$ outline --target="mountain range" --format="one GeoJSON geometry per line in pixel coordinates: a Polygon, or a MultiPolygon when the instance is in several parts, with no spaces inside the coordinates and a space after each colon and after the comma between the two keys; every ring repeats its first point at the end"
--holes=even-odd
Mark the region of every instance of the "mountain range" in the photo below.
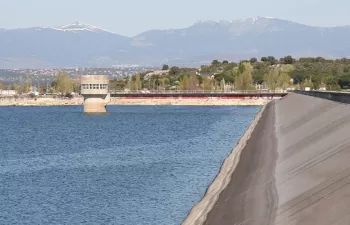
{"type": "Polygon", "coordinates": [[[136,64],[144,66],[158,66],[164,63],[172,65],[199,65],[207,63],[214,59],[236,61],[253,57],[259,57],[272,55],[276,57],[291,55],[295,57],[322,56],[327,58],[344,57],[350,56],[350,26],[328,27],[315,27],[275,18],[267,17],[258,17],[240,20],[226,21],[200,21],[189,27],[181,29],[149,30],[133,37],[124,36],[90,25],[75,23],[58,27],[39,27],[15,29],[0,29],[0,68],[39,68],[62,67],[110,67],[125,64],[136,64]]]}

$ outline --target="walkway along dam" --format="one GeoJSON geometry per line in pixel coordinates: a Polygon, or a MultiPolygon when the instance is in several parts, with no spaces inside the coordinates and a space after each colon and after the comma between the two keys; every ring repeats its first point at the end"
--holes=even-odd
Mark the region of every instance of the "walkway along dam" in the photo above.
{"type": "Polygon", "coordinates": [[[329,97],[333,93],[310,92],[306,93],[300,92],[290,94],[282,99],[272,101],[263,108],[224,163],[220,172],[207,191],[206,195],[192,210],[183,224],[188,225],[196,225],[200,224],[213,225],[350,225],[350,105],[342,103],[339,99],[349,99],[345,97],[329,97]]]}

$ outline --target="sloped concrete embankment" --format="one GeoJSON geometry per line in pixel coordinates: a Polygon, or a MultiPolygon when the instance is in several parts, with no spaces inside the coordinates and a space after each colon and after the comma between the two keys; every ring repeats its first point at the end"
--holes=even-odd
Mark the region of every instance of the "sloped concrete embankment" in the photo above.
{"type": "Polygon", "coordinates": [[[224,162],[219,173],[208,189],[203,199],[195,206],[194,206],[186,219],[183,223],[183,225],[199,225],[204,223],[206,219],[208,214],[212,209],[217,201],[221,193],[227,186],[230,183],[232,174],[233,174],[239,162],[242,151],[246,145],[251,135],[259,121],[264,111],[266,106],[263,106],[262,108],[244,134],[239,141],[237,145],[233,150],[229,156],[224,162]]]}
{"type": "Polygon", "coordinates": [[[212,197],[208,200],[216,202],[205,205],[210,209],[208,213],[202,213],[207,209],[192,209],[194,215],[205,215],[205,221],[197,219],[192,215],[193,221],[186,224],[224,225],[228,224],[253,225],[268,225],[272,224],[285,225],[348,225],[350,220],[350,105],[343,104],[319,98],[296,94],[290,94],[282,100],[277,100],[268,104],[260,120],[239,157],[239,161],[232,173],[223,174],[229,181],[225,188],[215,193],[220,196],[212,197]]]}
{"type": "Polygon", "coordinates": [[[315,224],[320,225],[343,224],[350,225],[350,105],[339,103],[324,99],[296,94],[292,94],[276,104],[276,127],[278,143],[278,157],[275,176],[279,200],[278,207],[276,214],[275,224],[315,224]]]}

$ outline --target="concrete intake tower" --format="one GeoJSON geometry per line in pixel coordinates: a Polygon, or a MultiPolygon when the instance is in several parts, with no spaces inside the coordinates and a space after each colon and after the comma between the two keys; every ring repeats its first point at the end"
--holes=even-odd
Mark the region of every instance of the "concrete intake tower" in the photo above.
{"type": "Polygon", "coordinates": [[[104,75],[83,75],[81,78],[81,94],[83,95],[84,99],[84,112],[87,113],[105,113],[106,111],[106,105],[109,103],[110,99],[110,95],[108,91],[109,80],[108,76],[104,75]]]}

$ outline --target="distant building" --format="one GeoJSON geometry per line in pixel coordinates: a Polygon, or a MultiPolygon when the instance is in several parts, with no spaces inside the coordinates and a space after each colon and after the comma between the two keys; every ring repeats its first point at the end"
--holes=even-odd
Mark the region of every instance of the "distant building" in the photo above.
{"type": "Polygon", "coordinates": [[[13,90],[0,90],[0,96],[13,96],[17,95],[17,91],[13,90]]]}

